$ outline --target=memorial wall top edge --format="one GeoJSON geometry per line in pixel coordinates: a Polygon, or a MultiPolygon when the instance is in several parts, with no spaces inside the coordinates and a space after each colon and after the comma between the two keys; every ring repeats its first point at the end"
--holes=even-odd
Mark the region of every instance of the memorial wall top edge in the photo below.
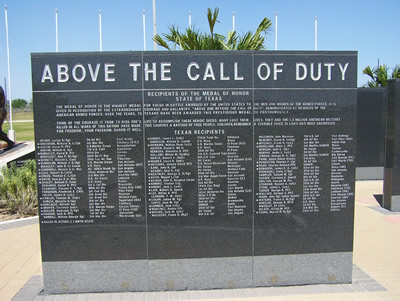
{"type": "Polygon", "coordinates": [[[124,52],[82,52],[60,53],[32,53],[32,80],[33,92],[108,90],[179,89],[202,89],[206,88],[217,89],[252,89],[311,88],[315,89],[336,88],[356,88],[357,72],[357,52],[353,51],[156,51],[129,51],[124,52]]]}
{"type": "Polygon", "coordinates": [[[349,50],[343,51],[326,50],[321,51],[305,50],[256,50],[258,51],[242,50],[229,51],[219,50],[204,50],[182,51],[148,51],[93,51],[61,52],[35,52],[31,53],[31,58],[39,58],[45,56],[75,56],[79,55],[88,56],[120,55],[131,55],[129,54],[138,55],[153,55],[151,56],[160,55],[186,55],[190,54],[201,55],[210,55],[214,54],[219,55],[250,54],[259,55],[335,55],[357,56],[358,51],[349,50]]]}

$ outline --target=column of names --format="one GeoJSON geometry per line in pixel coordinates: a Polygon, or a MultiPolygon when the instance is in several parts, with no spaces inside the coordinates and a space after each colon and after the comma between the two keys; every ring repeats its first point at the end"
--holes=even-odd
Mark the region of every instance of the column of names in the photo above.
{"type": "Polygon", "coordinates": [[[331,163],[331,211],[339,211],[346,208],[350,197],[355,196],[349,183],[346,181],[345,176],[349,170],[348,165],[354,163],[354,156],[350,154],[348,147],[349,144],[353,143],[353,137],[347,134],[332,134],[331,163]]]}
{"type": "Polygon", "coordinates": [[[256,194],[256,200],[258,207],[257,214],[267,214],[292,213],[292,206],[299,195],[295,193],[294,189],[297,183],[297,179],[295,172],[298,168],[296,161],[297,156],[294,150],[295,137],[287,135],[268,135],[264,136],[259,136],[256,146],[258,153],[258,160],[256,168],[259,175],[259,190],[256,194]]]}
{"type": "Polygon", "coordinates": [[[110,177],[116,170],[114,166],[115,163],[109,153],[113,145],[104,143],[100,138],[87,138],[86,142],[87,148],[87,162],[88,184],[89,217],[93,219],[103,219],[107,218],[107,213],[108,209],[114,209],[114,205],[110,205],[108,195],[107,183],[110,177]]]}
{"type": "Polygon", "coordinates": [[[40,139],[37,144],[38,158],[38,183],[41,188],[42,202],[40,208],[41,215],[44,223],[69,223],[79,219],[85,218],[80,214],[78,205],[82,198],[83,191],[83,187],[78,185],[77,180],[77,173],[82,172],[82,167],[81,162],[74,150],[74,147],[79,147],[80,142],[74,142],[70,139],[40,139]]]}
{"type": "Polygon", "coordinates": [[[134,154],[140,153],[138,149],[141,145],[139,140],[133,138],[126,137],[122,138],[117,138],[117,153],[118,183],[119,217],[126,218],[140,217],[143,215],[140,211],[144,201],[142,197],[144,190],[143,184],[139,170],[139,169],[143,168],[143,162],[140,161],[140,156],[134,156],[134,154]]]}
{"type": "Polygon", "coordinates": [[[191,155],[189,149],[192,145],[189,139],[179,135],[179,137],[148,137],[148,149],[149,153],[147,174],[148,184],[148,202],[149,214],[153,217],[175,217],[186,216],[189,214],[184,210],[183,197],[183,183],[188,182],[194,182],[194,177],[191,172],[185,170],[185,166],[191,166],[192,162],[187,158],[191,155]]]}

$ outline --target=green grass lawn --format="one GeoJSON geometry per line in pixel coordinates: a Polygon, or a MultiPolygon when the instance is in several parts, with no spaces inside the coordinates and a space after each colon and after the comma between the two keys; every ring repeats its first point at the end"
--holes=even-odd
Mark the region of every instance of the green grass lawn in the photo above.
{"type": "MultiPolygon", "coordinates": [[[[16,133],[16,140],[19,141],[34,141],[34,126],[33,122],[29,121],[31,122],[17,122],[13,123],[13,129],[16,133]]],[[[7,133],[9,129],[9,123],[4,123],[3,127],[3,131],[7,133]]]]}
{"type": "MultiPolygon", "coordinates": [[[[16,120],[33,120],[33,112],[13,112],[13,121],[16,120]]],[[[9,117],[9,114],[7,114],[7,121],[9,117]]]]}
{"type": "MultiPolygon", "coordinates": [[[[13,130],[16,132],[16,140],[19,141],[34,141],[34,124],[32,121],[24,122],[14,122],[14,121],[27,120],[33,120],[33,113],[31,112],[13,112],[13,130]]],[[[9,125],[8,120],[9,116],[8,114],[6,122],[3,125],[3,131],[7,133],[8,133],[10,123],[9,125]]]]}

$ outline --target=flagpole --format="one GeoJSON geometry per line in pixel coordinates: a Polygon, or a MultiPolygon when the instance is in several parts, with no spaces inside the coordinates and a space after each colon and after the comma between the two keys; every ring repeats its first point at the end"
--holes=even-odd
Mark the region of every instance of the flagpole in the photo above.
{"type": "Polygon", "coordinates": [[[15,135],[13,131],[12,112],[12,105],[11,88],[11,84],[10,65],[10,60],[9,43],[8,26],[8,22],[7,5],[5,5],[5,11],[6,39],[7,54],[8,70],[8,93],[7,97],[9,101],[10,113],[9,111],[10,121],[10,132],[13,134],[9,136],[11,140],[15,140],[14,137],[15,135]]]}
{"type": "Polygon", "coordinates": [[[56,7],[55,12],[55,21],[56,25],[55,23],[56,27],[56,52],[60,51],[59,50],[58,45],[58,10],[56,7]]]}
{"type": "Polygon", "coordinates": [[[235,11],[233,11],[232,16],[232,31],[235,31],[235,11]]]}
{"type": "Polygon", "coordinates": [[[145,17],[145,11],[144,9],[142,13],[143,19],[143,35],[144,47],[144,51],[146,51],[146,32],[145,17]]]}
{"type": "Polygon", "coordinates": [[[100,52],[104,51],[103,50],[102,45],[102,13],[100,8],[99,13],[99,36],[100,52]]]}
{"type": "Polygon", "coordinates": [[[191,22],[192,24],[191,19],[191,11],[189,11],[189,27],[191,30],[191,22]]]}
{"type": "MultiPolygon", "coordinates": [[[[155,37],[157,33],[156,26],[156,4],[155,0],[153,0],[153,38],[155,37]]],[[[157,44],[154,40],[154,50],[157,50],[157,44]]]]}
{"type": "MultiPolygon", "coordinates": [[[[7,79],[8,78],[4,77],[4,92],[6,97],[8,95],[7,84],[7,79]]],[[[7,100],[7,98],[4,99],[7,100]]]]}
{"type": "Polygon", "coordinates": [[[278,42],[278,12],[275,12],[275,50],[279,49],[278,48],[277,44],[278,42]]]}
{"type": "Polygon", "coordinates": [[[315,51],[317,51],[317,23],[318,19],[317,21],[317,16],[315,16],[315,51]]]}

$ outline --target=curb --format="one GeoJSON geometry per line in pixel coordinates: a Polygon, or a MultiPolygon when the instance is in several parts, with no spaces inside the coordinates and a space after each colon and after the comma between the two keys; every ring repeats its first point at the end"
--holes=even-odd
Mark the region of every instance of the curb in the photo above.
{"type": "Polygon", "coordinates": [[[38,216],[33,216],[35,217],[31,217],[13,220],[6,221],[0,222],[0,231],[3,230],[19,227],[24,226],[35,224],[38,224],[39,220],[38,216]]]}

